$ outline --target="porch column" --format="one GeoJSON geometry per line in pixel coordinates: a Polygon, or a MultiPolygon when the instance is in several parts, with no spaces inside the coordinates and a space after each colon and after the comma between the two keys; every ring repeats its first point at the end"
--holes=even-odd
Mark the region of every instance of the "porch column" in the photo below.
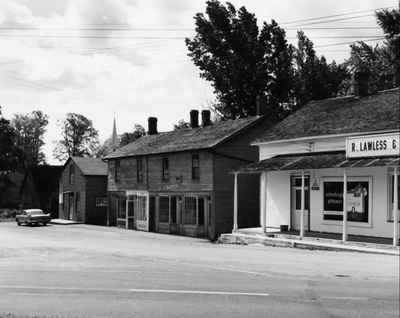
{"type": "Polygon", "coordinates": [[[347,196],[347,173],[346,169],[344,169],[343,180],[343,221],[342,223],[343,227],[342,232],[342,242],[346,242],[347,240],[347,196]]]}
{"type": "Polygon", "coordinates": [[[301,240],[304,236],[304,224],[305,206],[305,174],[303,170],[302,172],[302,177],[301,196],[301,207],[300,226],[300,238],[301,240]]]}
{"type": "Polygon", "coordinates": [[[238,228],[238,204],[237,199],[238,195],[237,193],[238,183],[237,185],[238,174],[236,171],[234,174],[234,214],[233,227],[233,231],[231,232],[236,232],[238,228]]]}
{"type": "Polygon", "coordinates": [[[395,247],[399,245],[399,223],[398,225],[399,220],[398,201],[398,195],[399,197],[398,188],[398,173],[399,175],[398,167],[394,167],[394,172],[393,177],[394,175],[393,192],[393,246],[396,246],[395,247]]]}
{"type": "Polygon", "coordinates": [[[127,230],[128,228],[128,196],[126,196],[126,220],[125,218],[126,226],[125,226],[127,230]]]}
{"type": "Polygon", "coordinates": [[[267,232],[266,215],[266,189],[267,177],[267,173],[263,171],[260,177],[260,204],[261,222],[261,226],[264,233],[267,232]]]}

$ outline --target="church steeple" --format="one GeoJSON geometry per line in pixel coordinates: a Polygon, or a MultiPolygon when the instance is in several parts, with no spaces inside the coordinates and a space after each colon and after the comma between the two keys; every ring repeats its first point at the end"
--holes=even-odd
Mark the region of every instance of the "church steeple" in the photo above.
{"type": "Polygon", "coordinates": [[[112,150],[115,151],[118,147],[119,145],[117,132],[116,125],[116,120],[114,115],[113,125],[113,129],[111,141],[112,150]]]}

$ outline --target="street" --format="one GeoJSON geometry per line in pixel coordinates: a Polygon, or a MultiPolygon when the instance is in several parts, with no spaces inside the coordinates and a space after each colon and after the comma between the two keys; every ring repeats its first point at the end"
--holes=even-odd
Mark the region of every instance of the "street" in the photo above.
{"type": "Polygon", "coordinates": [[[290,317],[399,317],[399,258],[391,256],[354,253],[302,250],[298,249],[256,246],[220,245],[201,239],[84,225],[35,227],[19,226],[12,222],[0,224],[0,315],[59,317],[290,317]]]}

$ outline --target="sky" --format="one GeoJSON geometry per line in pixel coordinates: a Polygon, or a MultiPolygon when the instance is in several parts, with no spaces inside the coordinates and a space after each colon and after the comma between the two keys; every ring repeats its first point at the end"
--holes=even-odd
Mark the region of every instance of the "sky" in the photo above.
{"type": "MultiPolygon", "coordinates": [[[[68,112],[81,113],[93,121],[94,126],[99,132],[101,142],[111,136],[114,116],[116,119],[118,133],[132,131],[135,124],[140,124],[146,128],[148,116],[158,117],[159,132],[170,130],[179,119],[189,120],[189,109],[206,109],[214,99],[211,85],[199,77],[199,72],[187,56],[184,38],[194,36],[194,14],[205,11],[205,0],[0,0],[0,103],[4,117],[10,118],[16,113],[25,113],[40,109],[48,115],[50,122],[47,128],[44,149],[48,163],[57,163],[52,154],[55,141],[60,138],[60,122],[68,112]]],[[[289,42],[295,43],[296,30],[302,28],[308,37],[314,42],[317,53],[325,55],[328,61],[342,62],[349,54],[349,41],[365,40],[382,35],[370,10],[397,5],[398,0],[231,0],[236,7],[244,6],[251,12],[255,13],[259,23],[273,19],[286,29],[289,42]],[[295,21],[334,15],[342,15],[324,20],[335,20],[328,23],[314,23],[319,20],[295,21]]],[[[372,40],[369,44],[380,43],[372,40]]]]}

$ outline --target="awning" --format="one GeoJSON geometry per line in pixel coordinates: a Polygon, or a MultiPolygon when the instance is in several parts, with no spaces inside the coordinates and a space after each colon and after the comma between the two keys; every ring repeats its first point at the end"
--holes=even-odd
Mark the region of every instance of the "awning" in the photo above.
{"type": "Polygon", "coordinates": [[[347,159],[345,152],[331,152],[329,153],[316,153],[296,155],[280,155],[255,163],[244,166],[234,172],[241,173],[260,173],[264,171],[277,171],[300,170],[324,169],[329,168],[356,168],[375,167],[396,166],[400,166],[400,156],[390,157],[377,157],[358,159],[347,159]]]}

